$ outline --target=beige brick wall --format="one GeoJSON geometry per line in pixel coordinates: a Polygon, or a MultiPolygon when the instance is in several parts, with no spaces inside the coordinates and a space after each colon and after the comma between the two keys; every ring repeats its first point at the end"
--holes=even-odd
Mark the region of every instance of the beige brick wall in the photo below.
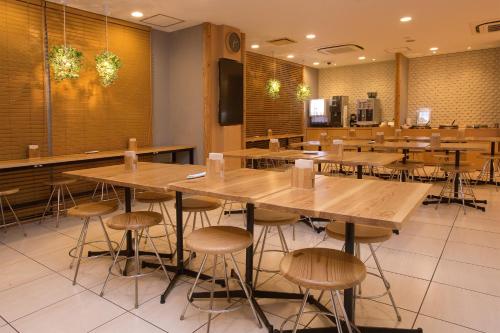
{"type": "Polygon", "coordinates": [[[490,125],[500,122],[500,48],[489,49],[409,59],[409,78],[408,115],[414,122],[416,108],[427,107],[432,108],[431,125],[450,124],[455,118],[461,126],[476,124],[485,124],[490,125]]]}
{"type": "Polygon", "coordinates": [[[373,63],[361,65],[347,66],[324,69],[320,69],[319,74],[319,97],[326,98],[331,96],[344,95],[349,97],[349,109],[350,113],[355,113],[355,103],[356,99],[367,99],[367,92],[376,91],[381,102],[382,114],[382,121],[388,121],[393,120],[394,116],[395,75],[395,61],[386,61],[388,62],[373,63]]]}

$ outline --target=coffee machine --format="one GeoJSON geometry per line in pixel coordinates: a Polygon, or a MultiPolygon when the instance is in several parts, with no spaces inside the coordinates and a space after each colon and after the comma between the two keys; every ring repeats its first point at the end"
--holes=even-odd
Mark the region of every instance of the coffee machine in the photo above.
{"type": "Polygon", "coordinates": [[[332,96],[330,105],[331,121],[331,127],[348,127],[348,96],[332,96]]]}

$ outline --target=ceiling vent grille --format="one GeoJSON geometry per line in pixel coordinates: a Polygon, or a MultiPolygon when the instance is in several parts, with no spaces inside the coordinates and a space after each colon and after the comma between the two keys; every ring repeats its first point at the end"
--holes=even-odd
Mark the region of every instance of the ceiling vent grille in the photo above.
{"type": "Polygon", "coordinates": [[[500,20],[492,20],[492,21],[480,23],[481,24],[475,24],[474,31],[478,34],[491,33],[500,31],[500,20]]]}
{"type": "Polygon", "coordinates": [[[285,37],[281,38],[280,38],[272,40],[267,41],[267,43],[274,44],[272,45],[278,46],[282,46],[296,43],[297,42],[289,38],[285,37]]]}
{"type": "Polygon", "coordinates": [[[142,19],[141,22],[152,25],[164,28],[170,27],[175,25],[178,24],[185,22],[184,20],[169,16],[161,14],[158,14],[142,19]]]}
{"type": "Polygon", "coordinates": [[[361,46],[354,44],[341,44],[339,45],[335,45],[323,47],[317,49],[318,52],[321,53],[329,55],[335,55],[342,54],[364,50],[365,49],[361,46]]]}

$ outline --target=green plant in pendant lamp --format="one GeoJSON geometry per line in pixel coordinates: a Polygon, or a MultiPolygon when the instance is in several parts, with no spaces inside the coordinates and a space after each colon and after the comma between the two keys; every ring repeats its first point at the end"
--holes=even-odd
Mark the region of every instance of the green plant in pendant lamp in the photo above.
{"type": "Polygon", "coordinates": [[[122,65],[121,61],[119,57],[113,53],[109,51],[104,51],[95,57],[96,65],[96,69],[98,73],[101,83],[105,87],[107,87],[113,83],[118,77],[118,70],[122,65]]]}
{"type": "Polygon", "coordinates": [[[301,83],[297,86],[296,97],[298,101],[304,101],[308,99],[311,95],[311,91],[310,87],[306,84],[305,83],[301,83]]]}
{"type": "Polygon", "coordinates": [[[281,83],[279,80],[275,79],[269,79],[267,82],[266,87],[266,91],[269,96],[270,97],[274,99],[279,98],[280,96],[281,83]]]}
{"type": "Polygon", "coordinates": [[[118,72],[122,64],[121,60],[117,55],[112,52],[108,50],[108,27],[107,14],[106,17],[105,23],[106,31],[106,50],[95,56],[96,65],[96,69],[98,73],[101,83],[105,87],[107,87],[114,83],[114,82],[118,77],[118,72]]]}
{"type": "Polygon", "coordinates": [[[79,78],[79,74],[83,60],[83,53],[72,47],[66,45],[66,13],[65,9],[66,7],[64,4],[63,9],[63,30],[64,44],[53,46],[49,53],[49,63],[51,64],[54,75],[54,79],[57,81],[62,81],[66,79],[72,79],[79,78]]]}
{"type": "Polygon", "coordinates": [[[79,78],[79,74],[81,67],[83,59],[83,54],[79,51],[72,47],[63,45],[56,45],[58,46],[53,46],[49,53],[49,61],[52,67],[54,75],[54,79],[57,81],[62,81],[66,79],[72,79],[79,78]]]}

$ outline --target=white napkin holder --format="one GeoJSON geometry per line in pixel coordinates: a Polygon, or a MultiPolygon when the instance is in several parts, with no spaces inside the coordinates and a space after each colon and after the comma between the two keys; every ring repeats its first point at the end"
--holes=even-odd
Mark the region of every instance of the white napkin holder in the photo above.
{"type": "Polygon", "coordinates": [[[206,175],[207,179],[214,180],[219,180],[224,178],[224,161],[223,154],[221,153],[209,153],[209,156],[207,160],[207,171],[206,175]]]}
{"type": "Polygon", "coordinates": [[[299,159],[295,161],[295,165],[291,171],[291,186],[293,187],[305,189],[310,189],[314,188],[314,176],[315,178],[314,169],[314,164],[313,160],[299,159]]]}

